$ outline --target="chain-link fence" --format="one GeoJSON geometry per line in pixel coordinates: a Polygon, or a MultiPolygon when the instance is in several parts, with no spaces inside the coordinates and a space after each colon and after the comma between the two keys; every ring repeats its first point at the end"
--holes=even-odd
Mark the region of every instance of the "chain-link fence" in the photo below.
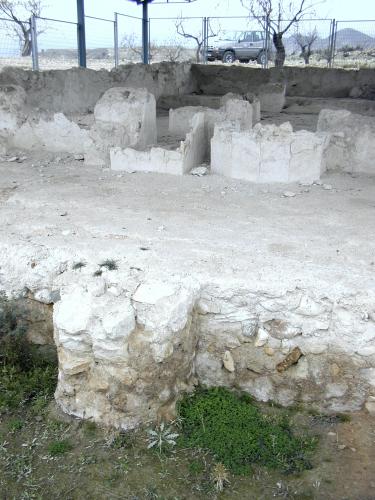
{"type": "Polygon", "coordinates": [[[338,67],[359,69],[368,67],[375,68],[375,20],[366,20],[362,21],[336,21],[334,34],[333,61],[334,65],[338,67]]]}
{"type": "Polygon", "coordinates": [[[201,62],[203,57],[204,32],[205,28],[204,19],[200,17],[184,17],[159,17],[150,18],[150,50],[151,62],[170,61],[168,62],[184,61],[201,62]]]}
{"type": "Polygon", "coordinates": [[[35,22],[36,40],[32,40],[32,44],[34,51],[34,66],[37,65],[40,70],[59,69],[67,69],[73,67],[78,66],[78,53],[77,30],[77,23],[47,18],[34,18],[35,22]]]}
{"type": "MultiPolygon", "coordinates": [[[[181,17],[151,17],[148,22],[150,59],[151,63],[163,61],[188,61],[215,64],[227,63],[269,67],[274,64],[277,52],[273,38],[274,32],[287,30],[282,37],[282,44],[285,51],[285,65],[354,68],[375,68],[375,20],[345,21],[330,19],[305,19],[295,22],[280,20],[267,22],[245,16],[231,17],[181,17]]],[[[0,67],[11,65],[42,70],[71,68],[78,65],[77,23],[48,18],[33,17],[29,20],[17,21],[0,17],[0,67]]],[[[114,12],[108,19],[85,16],[87,67],[95,69],[110,69],[119,64],[142,62],[142,17],[114,12]]]]}
{"type": "Polygon", "coordinates": [[[117,42],[116,44],[118,48],[117,57],[118,64],[136,63],[142,61],[142,18],[118,13],[116,13],[117,25],[117,42]]]}
{"type": "Polygon", "coordinates": [[[31,26],[30,20],[17,22],[4,18],[0,18],[0,67],[11,66],[18,66],[22,68],[28,69],[32,68],[31,46],[30,42],[31,26]]]}
{"type": "Polygon", "coordinates": [[[85,16],[86,36],[86,47],[87,67],[93,69],[112,69],[115,65],[115,26],[116,20],[105,19],[89,16],[85,16]]]}

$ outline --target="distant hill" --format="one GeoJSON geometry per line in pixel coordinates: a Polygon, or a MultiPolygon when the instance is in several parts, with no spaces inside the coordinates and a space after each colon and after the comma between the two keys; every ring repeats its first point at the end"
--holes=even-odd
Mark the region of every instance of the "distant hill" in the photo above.
{"type": "MultiPolygon", "coordinates": [[[[349,46],[354,48],[359,47],[364,49],[375,48],[375,38],[372,37],[360,31],[349,28],[345,28],[337,31],[336,42],[336,51],[346,46],[349,46]]],[[[283,38],[287,54],[291,54],[299,51],[298,45],[296,43],[293,36],[283,38]]],[[[328,48],[329,44],[329,37],[324,38],[318,38],[313,45],[313,50],[319,50],[328,48]]]]}
{"type": "Polygon", "coordinates": [[[375,38],[368,35],[357,30],[349,28],[338,30],[336,38],[336,49],[339,49],[347,45],[355,47],[359,46],[363,48],[369,48],[375,46],[375,38]]]}

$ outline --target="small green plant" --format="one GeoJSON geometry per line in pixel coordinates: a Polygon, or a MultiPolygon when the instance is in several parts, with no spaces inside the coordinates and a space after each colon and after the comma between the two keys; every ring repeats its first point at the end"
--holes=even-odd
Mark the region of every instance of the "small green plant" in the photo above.
{"type": "Polygon", "coordinates": [[[69,451],[73,448],[72,444],[67,440],[59,440],[51,442],[48,446],[48,453],[53,456],[56,456],[64,454],[69,451]]]}
{"type": "Polygon", "coordinates": [[[112,259],[106,259],[106,260],[100,263],[99,266],[101,268],[105,268],[109,271],[113,271],[118,269],[118,265],[116,261],[112,259]]]}
{"type": "Polygon", "coordinates": [[[193,460],[189,465],[189,471],[194,475],[198,475],[204,472],[205,471],[205,467],[204,463],[200,460],[193,460]]]}
{"type": "Polygon", "coordinates": [[[216,490],[219,492],[223,491],[223,490],[225,486],[230,484],[229,477],[229,473],[225,466],[221,463],[218,463],[214,465],[214,466],[211,473],[211,479],[214,484],[216,490]]]}
{"type": "Polygon", "coordinates": [[[96,270],[93,274],[93,277],[98,277],[102,276],[103,272],[101,269],[96,270]]]}
{"type": "Polygon", "coordinates": [[[24,425],[24,421],[16,418],[15,419],[11,419],[8,423],[8,428],[9,432],[14,433],[22,429],[24,425]]]}
{"type": "Polygon", "coordinates": [[[216,388],[206,389],[200,388],[195,393],[186,396],[179,402],[179,414],[182,418],[182,434],[177,443],[182,447],[200,448],[210,450],[217,461],[221,463],[235,474],[247,474],[250,470],[251,464],[257,464],[267,466],[275,469],[279,468],[288,473],[311,468],[308,456],[316,444],[315,438],[309,437],[294,436],[290,427],[288,419],[285,415],[279,416],[264,415],[248,395],[239,396],[223,388],[216,388]]]}
{"type": "Polygon", "coordinates": [[[87,264],[85,262],[81,261],[80,261],[78,262],[77,262],[72,265],[72,269],[75,270],[80,270],[85,267],[86,267],[87,264]]]}
{"type": "Polygon", "coordinates": [[[119,449],[127,447],[129,443],[128,442],[127,436],[125,432],[116,432],[113,436],[110,445],[112,448],[119,449]]]}
{"type": "Polygon", "coordinates": [[[149,443],[147,447],[149,449],[154,448],[158,448],[160,454],[166,449],[172,447],[176,445],[176,439],[178,438],[179,434],[173,432],[170,427],[165,426],[163,421],[159,426],[154,429],[147,430],[148,436],[148,441],[149,443]]]}

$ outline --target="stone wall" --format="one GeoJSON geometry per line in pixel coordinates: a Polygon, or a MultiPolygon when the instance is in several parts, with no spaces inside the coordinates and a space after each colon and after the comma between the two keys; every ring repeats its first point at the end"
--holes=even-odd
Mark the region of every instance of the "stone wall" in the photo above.
{"type": "Polygon", "coordinates": [[[143,282],[133,291],[121,288],[108,289],[103,281],[65,288],[54,312],[55,336],[60,362],[59,386],[56,393],[57,401],[66,412],[109,425],[131,428],[145,422],[174,417],[176,401],[182,393],[193,389],[194,385],[223,386],[247,392],[262,401],[274,401],[284,406],[300,402],[310,403],[310,408],[328,411],[354,411],[371,404],[375,393],[375,348],[372,340],[375,334],[375,315],[363,316],[363,309],[373,310],[373,298],[364,293],[362,297],[342,297],[338,303],[332,298],[298,289],[272,294],[262,290],[222,288],[185,279],[179,282],[154,280],[143,282]]]}
{"type": "Polygon", "coordinates": [[[325,157],[326,165],[328,170],[337,170],[352,173],[357,172],[361,172],[369,174],[375,174],[375,118],[352,113],[345,110],[331,110],[325,109],[320,112],[317,126],[318,132],[330,134],[329,142],[325,152],[325,157]]]}
{"type": "Polygon", "coordinates": [[[255,92],[261,85],[271,83],[286,83],[286,96],[335,97],[354,97],[373,98],[375,86],[375,72],[371,69],[351,70],[307,67],[306,68],[296,67],[273,68],[266,70],[241,66],[209,65],[192,65],[192,72],[198,91],[204,94],[223,95],[229,92],[244,94],[248,92],[255,92]]]}
{"type": "MultiPolygon", "coordinates": [[[[201,94],[224,95],[229,92],[243,95],[249,92],[256,92],[262,85],[270,83],[286,83],[286,96],[335,97],[352,97],[374,98],[375,77],[372,69],[355,71],[321,68],[300,68],[286,67],[280,70],[275,68],[265,70],[243,66],[207,65],[183,63],[159,63],[146,66],[139,64],[133,64],[120,67],[111,71],[102,70],[98,71],[76,68],[69,70],[56,70],[37,72],[8,67],[0,71],[0,85],[19,85],[27,92],[27,105],[31,108],[37,108],[41,111],[69,113],[85,113],[93,110],[96,103],[105,91],[116,86],[124,87],[145,88],[162,104],[165,97],[192,94],[201,94]]],[[[199,105],[207,105],[204,95],[199,105]]],[[[185,100],[181,105],[191,105],[190,101],[185,100]]]]}
{"type": "Polygon", "coordinates": [[[184,141],[181,141],[180,146],[176,149],[169,149],[161,147],[152,147],[144,151],[131,148],[112,148],[110,154],[112,170],[130,172],[154,172],[181,175],[189,173],[191,169],[199,166],[206,159],[207,149],[207,143],[205,127],[205,117],[204,113],[195,113],[188,125],[189,125],[189,130],[184,141]]]}
{"type": "Polygon", "coordinates": [[[120,67],[111,71],[102,70],[98,71],[78,68],[67,70],[55,70],[39,72],[27,71],[15,68],[6,68],[0,72],[0,85],[18,85],[26,91],[27,97],[27,105],[31,108],[36,108],[40,111],[52,112],[61,112],[65,114],[71,114],[92,112],[95,105],[105,91],[115,86],[124,87],[145,88],[154,95],[156,99],[163,95],[189,94],[195,90],[195,85],[191,75],[191,65],[186,63],[179,64],[175,63],[160,63],[147,66],[140,64],[132,64],[120,67]]]}
{"type": "Polygon", "coordinates": [[[326,134],[317,134],[306,131],[293,132],[291,125],[287,122],[278,127],[274,125],[263,126],[259,123],[251,130],[241,131],[238,126],[228,123],[216,126],[214,136],[211,142],[211,168],[213,173],[258,183],[287,182],[312,182],[319,179],[321,174],[325,169],[323,154],[327,139],[326,134]]]}

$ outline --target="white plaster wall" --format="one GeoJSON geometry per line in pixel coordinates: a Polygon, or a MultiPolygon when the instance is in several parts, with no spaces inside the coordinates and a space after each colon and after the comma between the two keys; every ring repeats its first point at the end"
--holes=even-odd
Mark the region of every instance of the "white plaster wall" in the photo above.
{"type": "Polygon", "coordinates": [[[323,134],[316,134],[306,131],[294,132],[290,124],[285,123],[278,127],[274,125],[263,126],[258,123],[252,130],[244,131],[231,123],[215,126],[215,133],[211,143],[211,164],[212,172],[229,177],[247,180],[253,182],[265,183],[270,182],[312,182],[318,179],[325,168],[325,162],[323,154],[327,143],[327,136],[323,134]]]}
{"type": "Polygon", "coordinates": [[[170,150],[159,147],[153,147],[146,151],[141,151],[130,148],[112,148],[110,152],[111,168],[118,171],[134,172],[138,171],[149,172],[167,173],[175,175],[182,175],[188,173],[191,169],[200,165],[205,160],[206,148],[205,122],[203,113],[198,113],[191,119],[191,128],[177,150],[170,150]]]}

